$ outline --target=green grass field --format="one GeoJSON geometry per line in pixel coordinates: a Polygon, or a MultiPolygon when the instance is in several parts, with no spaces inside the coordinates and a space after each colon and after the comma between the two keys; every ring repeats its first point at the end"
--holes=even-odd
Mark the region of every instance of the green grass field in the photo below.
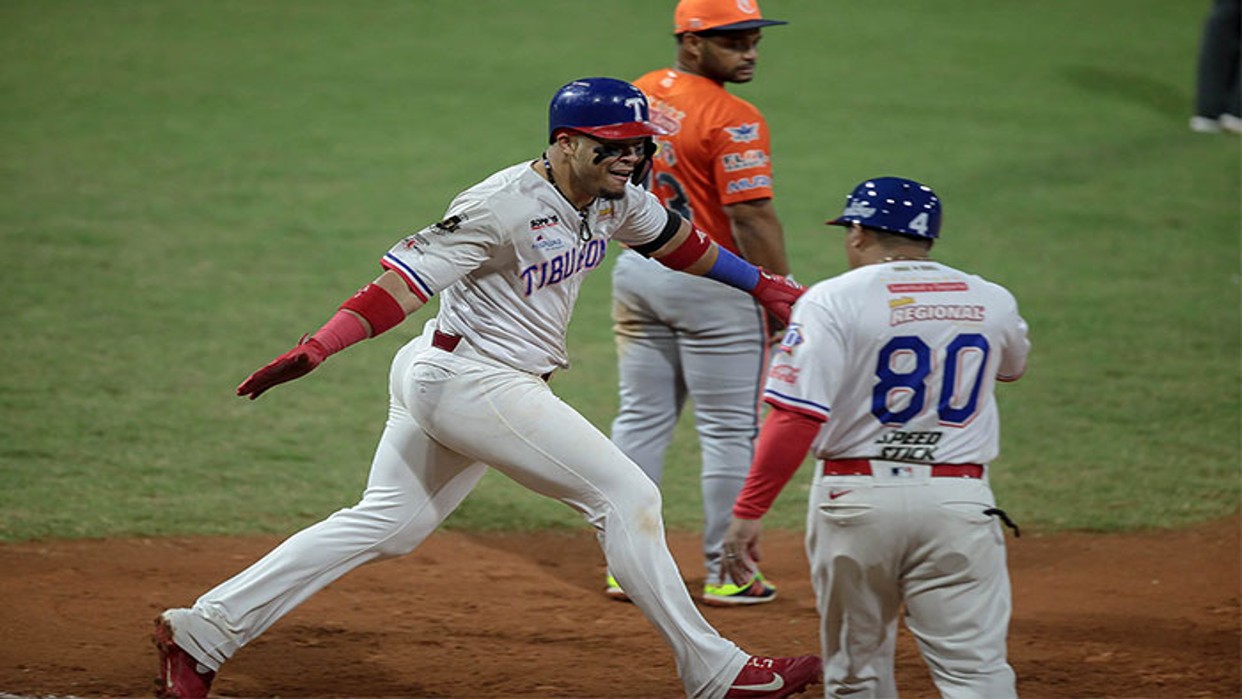
{"type": "MultiPolygon", "coordinates": [[[[671,0],[608,4],[563,0],[195,2],[3,0],[0,14],[0,539],[290,532],[356,500],[385,415],[388,360],[427,315],[333,359],[315,374],[250,403],[232,395],[237,382],[325,320],[345,296],[376,275],[378,257],[400,236],[438,218],[452,195],[503,166],[536,156],[543,146],[547,100],[561,83],[590,74],[631,78],[672,61],[671,0]]],[[[765,13],[792,22],[766,31],[758,80],[736,91],[763,108],[772,127],[778,198],[796,276],[806,283],[844,271],[838,236],[822,225],[861,178],[892,173],[929,182],[946,201],[945,231],[936,256],[1011,287],[1031,325],[1034,351],[1027,379],[1001,388],[1004,437],[993,481],[1003,506],[1027,528],[1107,530],[1177,526],[1238,511],[1240,491],[1240,150],[1238,138],[1187,130],[1200,25],[1209,2],[1132,1],[766,2],[765,13]]],[[[607,268],[590,277],[571,329],[574,369],[557,376],[555,390],[606,431],[616,407],[607,268]]],[[[577,515],[490,474],[448,525],[472,529],[582,526],[577,515]]],[[[698,453],[688,417],[679,428],[665,489],[667,522],[678,529],[699,526],[698,453]]],[[[779,501],[768,526],[801,527],[808,474],[804,468],[779,501]]]]}

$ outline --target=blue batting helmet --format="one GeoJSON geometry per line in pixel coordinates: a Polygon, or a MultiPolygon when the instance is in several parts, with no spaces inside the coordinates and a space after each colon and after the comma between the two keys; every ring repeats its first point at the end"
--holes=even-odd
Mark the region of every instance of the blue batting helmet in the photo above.
{"type": "Polygon", "coordinates": [[[858,185],[847,198],[845,209],[841,215],[827,222],[828,225],[848,226],[856,222],[862,226],[917,238],[938,239],[942,213],[940,201],[931,188],[916,181],[895,177],[881,177],[868,180],[858,185]]]}
{"type": "Polygon", "coordinates": [[[647,100],[642,91],[630,83],[612,78],[597,77],[575,80],[560,88],[551,100],[549,111],[549,142],[554,141],[557,132],[564,129],[579,131],[606,140],[620,140],[666,134],[665,130],[650,122],[647,100]]]}

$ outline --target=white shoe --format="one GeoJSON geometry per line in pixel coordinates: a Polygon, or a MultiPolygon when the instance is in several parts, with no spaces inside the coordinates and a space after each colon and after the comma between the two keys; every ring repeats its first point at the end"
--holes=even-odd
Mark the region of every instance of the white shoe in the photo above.
{"type": "Polygon", "coordinates": [[[1231,133],[1242,133],[1242,117],[1226,113],[1220,116],[1217,120],[1220,128],[1231,133]]]}
{"type": "Polygon", "coordinates": [[[1189,122],[1189,127],[1191,131],[1199,133],[1216,133],[1221,131],[1221,124],[1218,120],[1202,116],[1192,116],[1189,122]]]}

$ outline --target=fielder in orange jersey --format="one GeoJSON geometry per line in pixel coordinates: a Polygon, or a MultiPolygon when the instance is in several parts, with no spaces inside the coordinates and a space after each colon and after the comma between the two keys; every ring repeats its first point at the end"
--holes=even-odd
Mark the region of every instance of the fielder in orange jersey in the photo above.
{"type": "MultiPolygon", "coordinates": [[[[718,606],[751,605],[773,601],[777,589],[756,569],[750,579],[738,583],[722,578],[722,539],[729,522],[732,504],[744,482],[758,429],[759,395],[774,323],[747,294],[670,273],[638,255],[621,254],[613,276],[613,308],[619,363],[620,407],[611,432],[612,441],[658,484],[662,480],[665,454],[686,399],[692,399],[702,454],[701,482],[704,511],[703,547],[706,571],[702,602],[718,606]]],[[[727,91],[726,83],[746,83],[753,79],[763,27],[786,22],[763,18],[754,0],[682,0],[675,9],[676,65],[647,73],[634,83],[648,95],[652,117],[668,134],[660,135],[648,186],[664,205],[708,233],[717,244],[753,264],[784,276],[789,270],[781,226],[774,209],[770,140],[766,120],[757,108],[727,91]]],[[[605,589],[610,597],[624,600],[628,596],[609,574],[605,589]]]]}
{"type": "MultiPolygon", "coordinates": [[[[651,71],[633,83],[648,95],[654,119],[672,132],[669,136],[656,139],[659,145],[654,164],[650,189],[670,208],[693,220],[719,244],[736,253],[742,252],[734,227],[734,219],[741,217],[726,207],[744,202],[754,207],[771,208],[773,195],[770,138],[764,117],[754,105],[729,93],[722,83],[703,75],[669,68],[651,71]]],[[[730,51],[742,54],[757,50],[759,30],[722,34],[718,40],[730,51]]],[[[751,250],[752,254],[766,254],[772,267],[787,267],[779,224],[773,211],[771,217],[776,229],[770,240],[756,241],[763,246],[782,250],[751,250]]],[[[738,69],[745,76],[753,75],[753,63],[738,69]]],[[[716,45],[703,41],[705,47],[716,45]]]]}

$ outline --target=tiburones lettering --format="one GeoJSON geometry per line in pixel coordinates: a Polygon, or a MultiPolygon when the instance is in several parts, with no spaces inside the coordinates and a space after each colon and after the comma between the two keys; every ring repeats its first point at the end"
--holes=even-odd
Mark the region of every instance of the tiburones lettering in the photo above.
{"type": "Polygon", "coordinates": [[[602,263],[606,250],[606,240],[592,239],[584,244],[537,264],[530,265],[521,271],[520,276],[524,284],[524,295],[528,296],[536,291],[562,282],[583,271],[588,271],[597,267],[602,263]]]}

